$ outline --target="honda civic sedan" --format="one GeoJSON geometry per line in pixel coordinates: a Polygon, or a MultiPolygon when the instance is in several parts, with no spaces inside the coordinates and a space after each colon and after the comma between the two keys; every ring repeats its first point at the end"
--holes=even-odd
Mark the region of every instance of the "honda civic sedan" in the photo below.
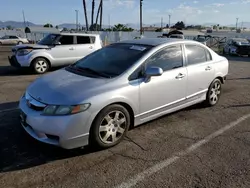
{"type": "Polygon", "coordinates": [[[130,127],[134,127],[167,114],[187,107],[202,102],[208,106],[215,106],[220,99],[222,87],[228,73],[228,60],[224,57],[220,56],[205,45],[195,41],[162,38],[150,39],[143,39],[124,41],[112,44],[98,50],[67,67],[44,75],[30,84],[20,100],[19,107],[21,112],[20,117],[21,125],[31,136],[40,141],[67,149],[77,148],[88,145],[92,147],[109,148],[121,142],[130,127]]]}

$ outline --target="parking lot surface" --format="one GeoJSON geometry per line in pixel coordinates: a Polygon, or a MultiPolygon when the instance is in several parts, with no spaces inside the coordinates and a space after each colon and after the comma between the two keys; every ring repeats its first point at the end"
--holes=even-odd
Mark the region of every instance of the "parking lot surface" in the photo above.
{"type": "Polygon", "coordinates": [[[250,187],[250,63],[250,57],[227,57],[230,61],[230,68],[226,83],[223,86],[222,95],[218,105],[211,108],[205,108],[201,105],[196,105],[152,121],[129,131],[125,140],[120,144],[113,148],[101,151],[93,151],[89,148],[69,150],[65,150],[38,142],[25,133],[19,123],[18,101],[24,92],[26,87],[38,76],[26,71],[20,71],[9,66],[7,59],[9,48],[3,46],[0,50],[0,187],[8,188],[17,187],[23,188],[34,187],[38,188],[43,187],[96,187],[100,188],[105,187],[172,187],[213,188],[218,187],[229,188],[250,187]]]}

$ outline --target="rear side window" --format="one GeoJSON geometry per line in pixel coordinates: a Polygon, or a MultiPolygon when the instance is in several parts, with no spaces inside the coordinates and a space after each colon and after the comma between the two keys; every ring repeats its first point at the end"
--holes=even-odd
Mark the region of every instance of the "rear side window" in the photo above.
{"type": "Polygon", "coordinates": [[[211,53],[207,50],[204,51],[206,51],[207,61],[211,61],[212,59],[211,53]]]}
{"type": "Polygon", "coordinates": [[[198,45],[185,45],[187,57],[188,65],[190,65],[206,62],[207,60],[207,56],[206,52],[204,48],[198,45]]]}
{"type": "Polygon", "coordinates": [[[62,45],[69,45],[74,44],[74,39],[73,41],[74,37],[73,36],[69,36],[63,35],[59,40],[59,41],[61,44],[62,45]]]}
{"type": "Polygon", "coordinates": [[[77,36],[77,44],[90,44],[94,43],[95,38],[94,37],[84,36],[77,36]]]}

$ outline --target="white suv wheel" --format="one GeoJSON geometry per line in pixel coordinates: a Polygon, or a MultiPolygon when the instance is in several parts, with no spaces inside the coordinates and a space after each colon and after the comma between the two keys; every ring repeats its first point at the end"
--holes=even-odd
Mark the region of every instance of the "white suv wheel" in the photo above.
{"type": "Polygon", "coordinates": [[[36,73],[41,74],[45,73],[49,68],[49,65],[47,61],[43,58],[39,58],[37,59],[36,59],[33,65],[33,68],[36,73]]]}

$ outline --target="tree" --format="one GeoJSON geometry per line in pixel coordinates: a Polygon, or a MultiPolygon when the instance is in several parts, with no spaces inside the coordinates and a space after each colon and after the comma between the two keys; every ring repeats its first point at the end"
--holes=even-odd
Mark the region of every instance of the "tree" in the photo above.
{"type": "Polygon", "coordinates": [[[91,25],[89,29],[91,30],[89,31],[100,31],[100,25],[95,23],[96,24],[91,25]]]}
{"type": "Polygon", "coordinates": [[[89,28],[88,23],[87,10],[86,4],[86,0],[83,0],[83,5],[85,17],[86,27],[87,32],[89,28]]]}
{"type": "Polygon", "coordinates": [[[45,27],[50,27],[48,28],[53,27],[53,25],[49,23],[48,23],[43,26],[45,27]]]}
{"type": "Polygon", "coordinates": [[[166,28],[169,28],[169,24],[168,25],[167,23],[166,28]]]}
{"type": "Polygon", "coordinates": [[[65,26],[62,31],[68,31],[68,30],[65,26]]]}
{"type": "Polygon", "coordinates": [[[128,27],[125,25],[118,23],[120,24],[114,25],[113,30],[114,31],[125,31],[129,32],[134,31],[134,29],[130,27],[128,27]]]}
{"type": "Polygon", "coordinates": [[[8,30],[12,30],[13,29],[12,26],[8,25],[9,26],[6,26],[7,31],[8,30]]]}
{"type": "Polygon", "coordinates": [[[178,22],[180,21],[178,21],[174,26],[174,28],[181,30],[181,29],[185,28],[185,25],[183,21],[178,22]]]}

